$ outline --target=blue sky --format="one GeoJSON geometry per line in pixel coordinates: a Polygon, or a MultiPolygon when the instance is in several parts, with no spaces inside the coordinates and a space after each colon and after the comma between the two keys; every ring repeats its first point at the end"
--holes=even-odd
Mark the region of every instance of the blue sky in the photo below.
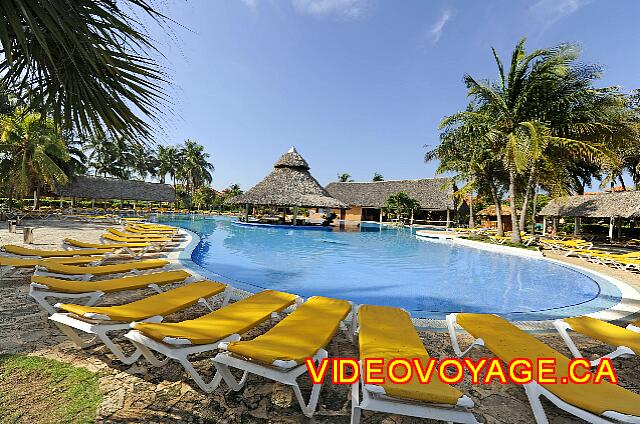
{"type": "Polygon", "coordinates": [[[496,71],[490,50],[493,45],[505,59],[521,36],[527,37],[529,49],[554,45],[563,42],[577,42],[583,46],[583,61],[606,66],[601,85],[619,85],[628,90],[639,87],[640,58],[636,47],[640,39],[637,25],[640,7],[638,0],[488,0],[482,1],[408,0],[398,1],[364,0],[194,0],[168,3],[164,12],[185,27],[172,26],[173,37],[153,33],[166,57],[174,86],[172,93],[176,116],[168,118],[166,143],[178,143],[190,137],[205,145],[216,168],[213,186],[219,189],[238,182],[246,190],[267,174],[278,157],[294,144],[310,164],[312,173],[323,185],[336,179],[336,173],[349,172],[356,181],[368,181],[377,170],[387,179],[433,177],[437,164],[423,163],[424,145],[437,145],[439,119],[464,108],[468,101],[462,79],[466,72],[478,78],[494,78],[496,71]]]}

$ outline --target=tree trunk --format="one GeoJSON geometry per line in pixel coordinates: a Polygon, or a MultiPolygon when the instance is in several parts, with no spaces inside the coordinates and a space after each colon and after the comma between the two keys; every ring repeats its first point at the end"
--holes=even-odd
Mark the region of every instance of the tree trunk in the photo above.
{"type": "Polygon", "coordinates": [[[469,218],[469,228],[471,229],[475,227],[475,223],[473,213],[473,193],[470,195],[469,208],[470,213],[469,218]]]}
{"type": "Polygon", "coordinates": [[[35,188],[33,194],[33,210],[37,210],[38,208],[38,192],[37,188],[35,188]]]}
{"type": "Polygon", "coordinates": [[[494,205],[496,209],[497,231],[497,235],[501,237],[504,236],[504,230],[502,221],[501,208],[501,202],[497,194],[497,190],[493,182],[490,182],[489,187],[490,185],[490,190],[494,205]]]}
{"type": "Polygon", "coordinates": [[[619,178],[621,183],[622,188],[625,192],[626,191],[626,187],[622,174],[619,178]]]}
{"type": "Polygon", "coordinates": [[[516,244],[521,244],[521,239],[519,223],[517,216],[515,201],[516,191],[516,176],[514,171],[510,169],[509,174],[509,189],[511,218],[512,224],[512,230],[511,241],[516,244]]]}
{"type": "Polygon", "coordinates": [[[527,227],[525,227],[526,221],[527,211],[529,199],[531,196],[531,189],[533,188],[535,175],[535,168],[532,168],[527,182],[527,185],[523,200],[523,203],[520,215],[519,222],[519,228],[523,230],[527,227]]]}
{"type": "Polygon", "coordinates": [[[532,223],[531,228],[531,235],[535,234],[536,225],[536,221],[537,205],[538,190],[537,183],[534,187],[533,202],[532,214],[531,219],[532,223]]]}

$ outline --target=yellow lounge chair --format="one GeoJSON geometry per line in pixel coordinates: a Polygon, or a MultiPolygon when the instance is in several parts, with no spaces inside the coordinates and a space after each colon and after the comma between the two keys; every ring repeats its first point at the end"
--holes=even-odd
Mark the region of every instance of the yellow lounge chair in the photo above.
{"type": "Polygon", "coordinates": [[[130,241],[139,242],[163,242],[172,240],[172,237],[167,235],[137,235],[123,232],[113,228],[107,228],[106,231],[114,236],[122,239],[126,242],[132,242],[130,241]]]}
{"type": "Polygon", "coordinates": [[[129,239],[121,237],[119,237],[109,233],[101,234],[101,240],[107,240],[126,245],[136,245],[142,242],[148,244],[147,251],[161,251],[174,241],[169,238],[145,239],[144,241],[140,240],[129,239]]]}
{"type": "Polygon", "coordinates": [[[129,226],[125,227],[126,231],[136,234],[176,234],[178,230],[171,228],[163,228],[149,229],[141,228],[137,226],[129,226]]]}
{"type": "Polygon", "coordinates": [[[574,357],[579,358],[585,357],[580,352],[578,348],[571,338],[568,331],[574,331],[609,345],[617,347],[613,352],[591,361],[592,366],[598,365],[603,358],[629,357],[640,353],[640,334],[630,329],[626,329],[607,322],[586,316],[581,316],[572,318],[560,319],[554,321],[554,325],[565,342],[574,357]]]}
{"type": "MultiPolygon", "coordinates": [[[[352,385],[352,411],[351,424],[359,424],[362,410],[368,410],[459,423],[479,423],[468,409],[474,407],[474,402],[460,391],[441,381],[437,378],[432,378],[429,384],[421,384],[414,378],[406,384],[395,384],[388,382],[378,385],[366,384],[362,378],[352,385]]],[[[402,309],[382,306],[363,305],[358,308],[358,332],[361,365],[367,358],[381,358],[387,363],[394,358],[417,358],[426,363],[430,357],[417,333],[408,313],[402,309]]]]}
{"type": "Polygon", "coordinates": [[[259,375],[292,387],[302,410],[306,416],[311,417],[315,411],[321,388],[320,384],[313,385],[309,402],[305,402],[296,379],[307,371],[304,359],[311,358],[318,362],[327,357],[326,346],[334,336],[338,328],[349,313],[351,306],[350,302],[317,296],[305,302],[266,333],[252,340],[226,343],[220,343],[219,349],[226,351],[217,354],[213,360],[217,371],[232,390],[240,390],[246,382],[245,376],[238,382],[231,373],[229,367],[237,368],[249,373],[259,375]]]}
{"type": "Polygon", "coordinates": [[[77,247],[81,249],[97,249],[114,250],[114,254],[125,254],[135,259],[138,259],[142,257],[147,253],[154,250],[154,246],[149,242],[131,243],[111,243],[107,244],[103,243],[92,243],[80,241],[74,239],[66,238],[62,243],[69,246],[77,247]]]}
{"type": "MultiPolygon", "coordinates": [[[[509,363],[515,359],[530,359],[533,364],[532,374],[535,379],[538,374],[536,359],[541,358],[554,358],[556,362],[556,378],[560,381],[568,376],[570,359],[497,315],[465,313],[461,314],[451,314],[446,317],[453,347],[458,356],[463,356],[467,351],[475,346],[484,346],[505,363],[509,363]],[[458,343],[455,326],[457,323],[476,339],[466,351],[462,352],[458,343]]],[[[534,382],[523,384],[537,423],[541,424],[549,422],[539,397],[543,396],[555,405],[577,417],[593,423],[604,423],[619,422],[636,423],[640,422],[640,396],[620,386],[605,381],[599,384],[590,383],[580,384],[569,382],[561,384],[542,384],[534,382]]]]}
{"type": "Polygon", "coordinates": [[[66,304],[56,304],[55,307],[66,312],[58,312],[48,318],[81,349],[91,346],[96,339],[102,341],[120,361],[126,364],[132,364],[140,357],[141,353],[137,348],[131,355],[126,355],[114,342],[109,336],[108,332],[127,330],[131,322],[161,322],[164,317],[177,311],[185,309],[197,303],[201,303],[212,309],[206,299],[222,293],[229,288],[221,283],[206,280],[189,284],[136,301],[122,305],[101,307],[66,304]],[[95,335],[94,340],[84,341],[75,330],[85,333],[95,335]]]}
{"type": "Polygon", "coordinates": [[[113,274],[139,274],[143,271],[165,268],[168,269],[169,261],[163,260],[154,260],[136,261],[89,267],[62,264],[48,260],[42,260],[35,268],[34,276],[47,276],[86,281],[90,280],[93,276],[97,276],[113,274]]]}
{"type": "MultiPolygon", "coordinates": [[[[30,271],[37,266],[42,264],[43,259],[31,257],[24,258],[12,257],[6,257],[2,256],[0,259],[0,278],[7,277],[14,275],[20,270],[26,270],[30,271]]],[[[59,258],[48,258],[47,261],[73,265],[98,265],[105,259],[104,256],[73,256],[75,257],[59,258]]]]}
{"type": "Polygon", "coordinates": [[[209,382],[205,382],[189,360],[189,355],[218,350],[220,342],[235,341],[240,340],[240,335],[253,328],[290,306],[296,301],[297,296],[291,294],[270,290],[266,290],[226,306],[198,318],[177,323],[134,323],[130,332],[125,335],[142,353],[151,364],[157,366],[163,366],[170,358],[179,361],[201,389],[206,392],[211,392],[218,386],[221,380],[221,375],[217,373],[209,382]],[[165,357],[164,361],[157,359],[152,351],[158,352],[165,357]]]}
{"type": "Polygon", "coordinates": [[[48,302],[46,298],[67,298],[76,299],[87,298],[85,306],[94,305],[104,294],[122,291],[138,289],[147,287],[159,293],[162,292],[160,286],[180,282],[189,282],[193,277],[187,272],[182,270],[160,272],[95,281],[87,281],[79,282],[44,276],[32,276],[31,281],[29,295],[35,299],[38,304],[51,314],[55,313],[53,305],[48,302]]]}
{"type": "Polygon", "coordinates": [[[105,254],[107,252],[115,250],[109,246],[104,249],[85,249],[63,250],[53,250],[35,249],[14,245],[4,245],[2,250],[15,255],[37,257],[41,258],[62,257],[84,256],[101,255],[105,254]]]}

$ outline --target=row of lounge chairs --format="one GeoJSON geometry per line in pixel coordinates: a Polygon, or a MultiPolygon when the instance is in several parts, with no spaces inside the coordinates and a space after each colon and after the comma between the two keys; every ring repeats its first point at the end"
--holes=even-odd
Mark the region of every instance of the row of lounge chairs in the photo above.
{"type": "MultiPolygon", "coordinates": [[[[373,357],[388,360],[400,357],[428,360],[429,354],[406,311],[393,307],[366,305],[355,306],[346,301],[317,296],[305,300],[288,293],[268,289],[241,299],[233,287],[214,281],[197,281],[188,271],[168,269],[168,260],[140,260],[108,265],[94,263],[104,258],[104,249],[37,251],[5,246],[5,251],[15,254],[32,254],[22,260],[29,261],[32,267],[43,267],[52,275],[33,275],[30,295],[50,314],[49,319],[76,344],[84,348],[101,341],[122,363],[131,364],[143,357],[154,366],[162,366],[170,360],[178,361],[202,391],[214,391],[222,381],[233,390],[240,390],[246,383],[248,374],[258,375],[291,386],[305,416],[312,416],[316,409],[322,385],[314,385],[307,400],[303,395],[297,379],[308,370],[304,360],[311,357],[317,365],[328,356],[326,347],[341,327],[350,339],[357,335],[360,363],[373,357]],[[111,306],[93,306],[98,298],[107,293],[152,287],[157,293],[132,302],[111,306]],[[200,303],[211,311],[194,319],[168,323],[163,322],[166,316],[200,303]],[[200,374],[189,359],[190,355],[211,352],[216,373],[208,378],[200,374]],[[264,333],[250,340],[242,340],[242,335],[276,316],[285,316],[264,333]],[[122,349],[112,336],[122,330],[134,349],[122,349]],[[89,299],[83,303],[48,303],[44,299],[50,298],[89,299]],[[84,265],[63,262],[73,260],[95,260],[84,265]],[[182,282],[178,287],[163,292],[162,286],[182,282]],[[231,369],[241,370],[243,374],[238,380],[231,369]],[[94,275],[109,276],[104,280],[91,280],[94,275]],[[215,309],[213,299],[221,305],[215,309]],[[85,340],[87,334],[95,340],[85,340]]],[[[367,384],[361,379],[352,386],[352,423],[359,423],[363,411],[387,412],[459,423],[478,423],[473,413],[474,401],[459,390],[434,378],[427,385],[413,380],[408,384],[367,384]]],[[[534,381],[524,386],[537,422],[548,422],[539,398],[544,397],[569,413],[593,423],[640,422],[640,396],[613,383],[589,384],[540,384],[534,381]]],[[[567,369],[570,359],[497,315],[465,314],[449,314],[447,322],[453,348],[457,355],[463,356],[473,347],[484,347],[507,364],[517,358],[535,359],[542,357],[555,359],[560,373],[567,369]],[[458,325],[476,338],[469,349],[461,349],[458,339],[458,325]]],[[[573,355],[582,357],[567,333],[572,330],[617,347],[607,358],[636,354],[640,349],[639,323],[623,328],[586,317],[578,317],[555,322],[573,355]]],[[[174,230],[139,225],[129,228],[121,237],[134,239],[127,234],[137,234],[152,240],[163,234],[174,240],[174,230]]]]}
{"type": "Polygon", "coordinates": [[[618,253],[594,248],[592,242],[579,239],[565,241],[555,240],[545,240],[541,242],[544,246],[557,253],[563,254],[569,257],[577,257],[586,260],[590,262],[612,267],[617,269],[640,272],[640,251],[634,251],[622,253],[618,253]]]}

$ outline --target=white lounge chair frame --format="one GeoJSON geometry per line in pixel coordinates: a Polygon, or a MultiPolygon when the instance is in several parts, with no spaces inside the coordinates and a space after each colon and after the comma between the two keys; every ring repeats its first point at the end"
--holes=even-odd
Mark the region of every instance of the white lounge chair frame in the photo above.
{"type": "MultiPolygon", "coordinates": [[[[56,311],[53,305],[47,301],[47,298],[64,299],[88,299],[82,304],[85,306],[93,306],[105,293],[101,291],[97,291],[77,293],[60,292],[52,291],[49,289],[47,285],[31,282],[30,284],[29,295],[50,314],[55,314],[56,311]]],[[[160,294],[163,290],[158,284],[152,283],[145,286],[160,294]]],[[[189,283],[197,281],[197,277],[191,276],[181,281],[177,281],[171,284],[180,283],[189,283]]],[[[128,289],[124,289],[121,291],[125,291],[128,289]]]]}
{"type": "MultiPolygon", "coordinates": [[[[363,410],[410,416],[421,418],[440,420],[452,423],[477,424],[479,423],[469,409],[476,405],[466,394],[459,398],[456,406],[441,404],[433,404],[396,398],[386,395],[385,389],[381,386],[364,383],[363,378],[352,385],[352,397],[351,424],[359,424],[363,410]],[[360,396],[362,391],[362,399],[360,396]]],[[[361,374],[362,375],[362,364],[360,360],[361,374]]]]}
{"type": "MultiPolygon", "coordinates": [[[[153,245],[149,244],[143,248],[132,248],[127,246],[114,248],[113,247],[114,251],[109,253],[114,256],[128,256],[134,259],[139,259],[148,253],[161,253],[161,251],[157,251],[153,245]],[[135,251],[138,250],[138,253],[135,251]]],[[[69,244],[63,241],[61,247],[66,250],[79,249],[94,249],[93,247],[89,248],[85,248],[69,244]]],[[[105,246],[108,247],[110,243],[104,243],[105,246]]]]}
{"type": "MultiPolygon", "coordinates": [[[[540,399],[542,395],[559,408],[571,414],[588,422],[596,424],[608,424],[621,422],[628,423],[636,423],[640,424],[640,417],[633,416],[613,411],[606,411],[600,416],[594,414],[572,405],[564,401],[536,382],[532,381],[523,385],[535,418],[537,424],[548,424],[548,420],[540,399]]],[[[463,356],[470,350],[476,346],[484,346],[484,341],[480,338],[476,339],[465,351],[461,351],[457,338],[455,326],[457,322],[456,313],[447,315],[446,320],[449,333],[454,350],[458,356],[463,356]]]]}
{"type": "MultiPolygon", "coordinates": [[[[570,336],[569,331],[573,331],[573,330],[570,324],[561,319],[558,319],[553,322],[554,326],[575,358],[584,358],[577,346],[570,336]]],[[[632,349],[623,345],[621,346],[617,346],[615,350],[603,356],[590,361],[591,366],[596,366],[605,358],[614,359],[619,357],[626,358],[633,356],[636,354],[632,349]]],[[[628,330],[633,331],[631,329],[627,327],[628,330]]]]}
{"type": "MultiPolygon", "coordinates": [[[[85,320],[74,317],[71,313],[55,313],[48,318],[80,348],[83,349],[93,346],[99,341],[109,348],[119,361],[127,365],[133,364],[142,355],[142,351],[137,347],[133,353],[127,356],[107,334],[114,331],[129,330],[131,322],[110,322],[109,317],[103,315],[97,314],[90,316],[85,320]],[[88,334],[96,336],[87,341],[82,339],[81,337],[75,330],[88,334]]],[[[154,316],[139,322],[148,322],[157,323],[161,322],[165,318],[161,316],[154,316]]],[[[212,311],[213,307],[205,298],[201,298],[196,302],[203,305],[212,311]]],[[[211,297],[223,296],[223,299],[228,299],[229,293],[232,289],[228,285],[224,292],[211,297]]]]}
{"type": "MultiPolygon", "coordinates": [[[[245,384],[248,373],[255,374],[292,387],[304,415],[308,417],[312,417],[316,409],[323,383],[313,385],[309,400],[305,401],[297,381],[298,377],[307,372],[306,364],[299,364],[295,361],[289,360],[275,360],[271,365],[266,365],[256,362],[252,362],[227,351],[228,343],[224,342],[218,345],[218,349],[222,351],[212,358],[218,374],[232,390],[239,391],[245,384]],[[239,382],[231,373],[229,367],[236,368],[245,371],[239,382]]],[[[350,302],[352,306],[350,329],[343,322],[349,318],[349,314],[341,323],[340,328],[346,332],[351,341],[356,321],[356,307],[350,302]]],[[[314,354],[312,359],[317,364],[324,358],[328,357],[327,351],[323,347],[314,354]]]]}

